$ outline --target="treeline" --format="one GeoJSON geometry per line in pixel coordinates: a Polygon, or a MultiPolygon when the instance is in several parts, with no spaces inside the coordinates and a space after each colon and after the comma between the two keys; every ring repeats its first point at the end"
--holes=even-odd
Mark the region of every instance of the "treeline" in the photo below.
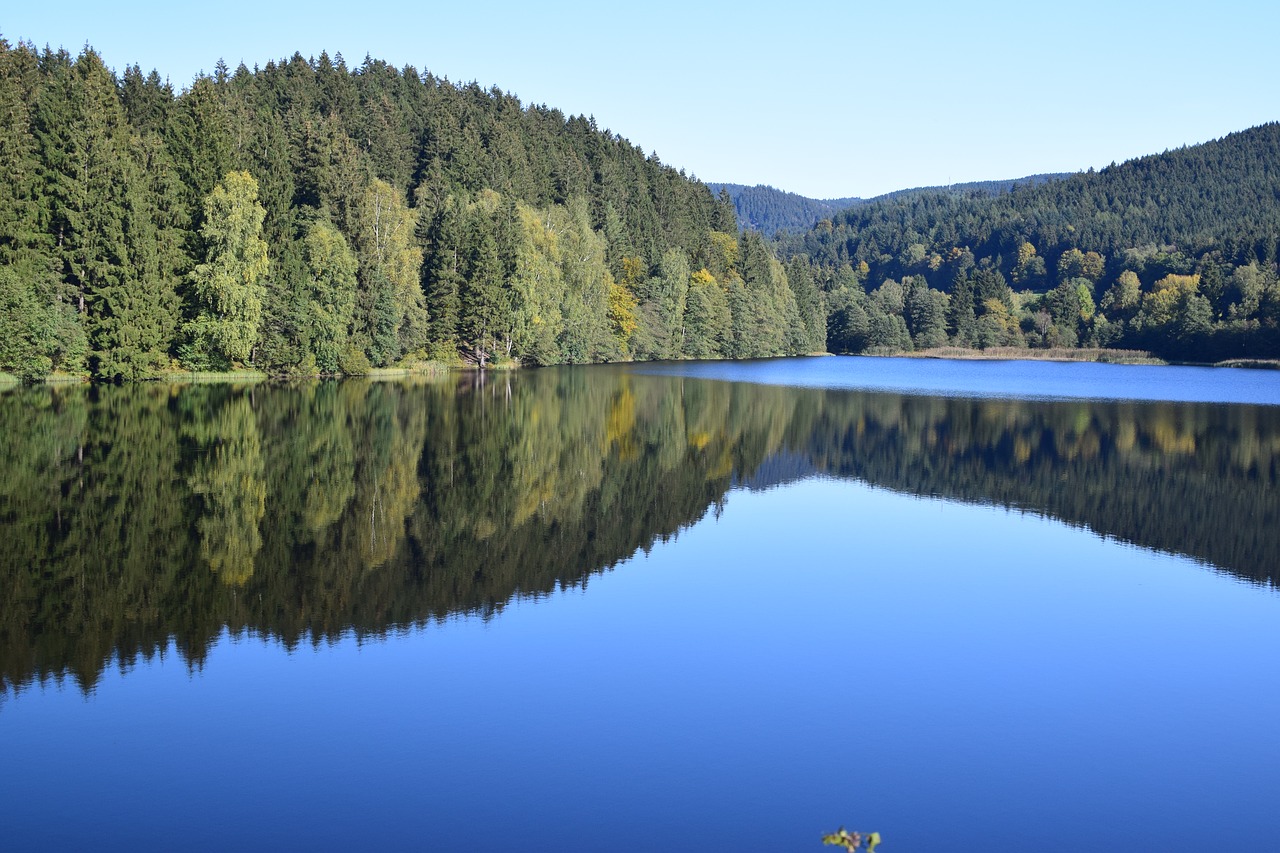
{"type": "Polygon", "coordinates": [[[181,92],[135,65],[117,77],[89,47],[79,55],[0,41],[0,312],[0,369],[33,379],[53,373],[137,379],[173,369],[222,370],[241,365],[280,374],[351,373],[426,359],[543,363],[602,361],[626,358],[763,356],[822,349],[825,325],[817,292],[795,287],[758,237],[740,237],[731,203],[584,116],[568,116],[544,105],[524,105],[513,95],[367,59],[355,69],[338,57],[292,58],[258,69],[218,67],[181,92]]]}
{"type": "MultiPolygon", "coordinates": [[[[625,369],[560,370],[450,375],[433,381],[302,382],[266,385],[59,385],[13,389],[0,396],[0,512],[6,532],[0,539],[0,695],[43,678],[70,674],[87,689],[113,660],[122,668],[175,642],[184,660],[197,665],[224,629],[274,636],[290,644],[419,625],[460,613],[494,615],[516,596],[539,596],[576,584],[696,522],[737,484],[756,488],[816,475],[850,478],[908,493],[1005,506],[1053,517],[1147,548],[1185,554],[1260,584],[1280,583],[1275,557],[1280,550],[1280,409],[1167,403],[1001,401],[812,389],[635,374],[625,369]]],[[[859,518],[852,517],[848,537],[857,540],[859,518]]]]}
{"type": "Polygon", "coordinates": [[[904,193],[851,208],[784,242],[783,255],[809,258],[829,308],[829,347],[840,352],[912,350],[947,344],[968,347],[1117,347],[1149,350],[1170,359],[1212,361],[1235,357],[1280,357],[1280,286],[1275,272],[1280,238],[1280,126],[1272,123],[1206,143],[1038,184],[1019,186],[1004,194],[937,192],[904,193]]]}

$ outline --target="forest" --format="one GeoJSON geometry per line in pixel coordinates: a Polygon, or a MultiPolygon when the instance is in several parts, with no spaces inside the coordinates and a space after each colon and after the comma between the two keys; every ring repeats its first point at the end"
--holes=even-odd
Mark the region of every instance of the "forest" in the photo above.
{"type": "Polygon", "coordinates": [[[400,70],[369,58],[353,69],[341,57],[291,58],[255,69],[218,67],[181,92],[134,64],[118,77],[88,46],[78,56],[0,39],[0,169],[7,179],[0,187],[0,370],[31,380],[53,374],[132,379],[172,372],[250,368],[278,375],[350,374],[426,361],[543,364],[646,358],[770,356],[824,349],[825,316],[808,277],[794,286],[759,234],[739,233],[731,202],[585,117],[522,102],[495,88],[455,84],[409,67],[400,70]]]}
{"type": "Polygon", "coordinates": [[[805,231],[821,219],[830,217],[850,207],[867,202],[862,198],[813,199],[765,185],[750,186],[722,183],[708,183],[709,188],[715,193],[726,192],[733,203],[737,219],[741,228],[756,230],[771,238],[776,236],[779,231],[805,231]]]}
{"type": "Polygon", "coordinates": [[[1280,288],[1276,272],[1280,235],[1280,124],[1271,123],[1216,140],[1038,184],[1030,182],[1001,193],[917,192],[893,195],[845,210],[801,234],[780,236],[782,256],[809,260],[829,313],[828,347],[837,352],[896,352],[950,345],[964,347],[1114,347],[1144,350],[1170,360],[1214,362],[1231,358],[1280,358],[1280,288]]]}
{"type": "Polygon", "coordinates": [[[1020,186],[1030,186],[1065,177],[1061,174],[1039,174],[1012,180],[995,180],[898,190],[869,199],[857,198],[813,199],[765,185],[748,186],[724,183],[707,183],[714,193],[727,192],[733,204],[740,226],[745,229],[754,229],[771,238],[778,236],[778,232],[805,232],[824,218],[828,219],[852,207],[922,194],[971,195],[975,194],[996,195],[1010,191],[1020,186]]]}
{"type": "Polygon", "coordinates": [[[117,74],[88,46],[79,55],[0,41],[0,379],[87,378],[118,380],[245,369],[277,376],[348,375],[432,365],[514,366],[682,358],[747,358],[819,352],[891,354],[949,346],[976,349],[1121,348],[1192,362],[1279,358],[1280,125],[1269,124],[1207,143],[1084,173],[895,192],[833,212],[806,230],[761,233],[760,221],[802,221],[816,210],[791,193],[726,184],[718,192],[593,121],[472,83],[462,84],[367,58],[356,68],[338,56],[293,57],[253,68],[219,65],[181,90],[135,64],[117,74]],[[730,189],[754,211],[741,224],[730,189]]]}

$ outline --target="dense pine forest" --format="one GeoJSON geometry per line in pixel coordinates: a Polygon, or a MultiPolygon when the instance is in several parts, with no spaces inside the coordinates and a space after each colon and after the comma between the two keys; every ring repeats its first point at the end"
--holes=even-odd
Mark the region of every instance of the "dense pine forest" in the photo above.
{"type": "MultiPolygon", "coordinates": [[[[33,380],[52,375],[134,380],[179,371],[257,370],[276,375],[338,375],[429,363],[530,365],[663,358],[745,358],[821,351],[890,353],[950,346],[981,348],[1103,347],[1147,350],[1169,359],[1199,361],[1280,356],[1280,288],[1276,273],[1280,225],[1280,124],[1092,172],[893,193],[832,213],[804,233],[741,231],[733,200],[584,117],[521,101],[496,88],[457,83],[367,58],[353,69],[340,56],[294,57],[257,68],[219,66],[181,91],[135,64],[118,76],[87,46],[79,55],[0,40],[0,373],[33,380]]],[[[799,196],[769,191],[760,217],[809,216],[799,196]]]]}
{"type": "Polygon", "coordinates": [[[725,183],[708,183],[714,193],[726,192],[733,203],[738,221],[742,228],[757,230],[769,237],[775,237],[779,231],[806,231],[821,219],[831,217],[850,207],[867,202],[862,198],[813,199],[766,185],[749,186],[725,183]]]}
{"type": "Polygon", "coordinates": [[[967,347],[1117,347],[1143,349],[1171,359],[1198,361],[1280,356],[1280,290],[1275,267],[1280,247],[1280,124],[1272,123],[1209,142],[998,194],[933,192],[899,194],[855,207],[820,222],[803,235],[784,236],[784,255],[809,258],[829,309],[829,346],[836,351],[900,351],[948,345],[967,347]]]}
{"type": "Polygon", "coordinates": [[[1035,185],[1067,176],[1062,174],[1040,174],[1012,180],[996,180],[898,190],[870,199],[857,198],[813,199],[765,185],[747,186],[739,184],[708,183],[714,193],[727,192],[732,201],[741,227],[758,230],[770,237],[776,237],[780,231],[795,232],[807,231],[823,218],[830,218],[852,207],[919,194],[946,194],[968,196],[974,193],[992,195],[1008,192],[1020,186],[1035,185]]]}
{"type": "Polygon", "coordinates": [[[0,288],[0,369],[29,379],[55,374],[137,379],[177,369],[205,371],[249,367],[277,374],[348,374],[427,360],[540,364],[673,357],[751,357],[823,349],[826,319],[816,290],[797,292],[759,235],[739,235],[731,202],[584,116],[573,116],[474,84],[461,85],[371,59],[352,69],[341,57],[293,58],[256,69],[218,67],[181,92],[135,65],[118,77],[90,47],[78,55],[0,41],[0,288]]]}

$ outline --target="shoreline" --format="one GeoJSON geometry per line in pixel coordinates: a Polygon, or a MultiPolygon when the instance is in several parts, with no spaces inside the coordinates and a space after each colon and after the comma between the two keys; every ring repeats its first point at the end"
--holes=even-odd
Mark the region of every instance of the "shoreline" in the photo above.
{"type": "MultiPolygon", "coordinates": [[[[1234,369],[1280,370],[1280,359],[1234,358],[1214,363],[1165,361],[1145,351],[1096,348],[1067,349],[1063,348],[1041,349],[1002,347],[982,350],[947,346],[914,351],[845,353],[819,352],[807,353],[803,356],[775,356],[775,358],[851,355],[873,357],[976,361],[1025,361],[1162,366],[1192,366],[1234,369]]],[[[274,375],[257,370],[213,371],[172,371],[141,379],[122,381],[180,384],[244,384],[288,381],[365,378],[376,382],[415,377],[437,378],[459,371],[500,372],[521,369],[518,363],[503,363],[482,368],[470,365],[431,361],[400,367],[377,368],[358,374],[274,375]]],[[[59,385],[116,381],[58,374],[29,383],[12,374],[0,372],[0,391],[24,385],[59,385]]],[[[629,360],[599,364],[635,364],[639,362],[629,360]]],[[[693,358],[680,361],[699,361],[693,358]]]]}
{"type": "Polygon", "coordinates": [[[1165,366],[1172,363],[1156,357],[1147,351],[1098,348],[1061,348],[1039,349],[1008,347],[994,347],[986,349],[971,349],[960,347],[937,347],[918,351],[898,353],[899,357],[962,360],[978,360],[1076,362],[1165,366]]]}
{"type": "Polygon", "coordinates": [[[1067,349],[1055,348],[1046,350],[1007,347],[976,350],[954,347],[939,347],[919,351],[878,354],[894,357],[962,360],[1043,361],[1165,366],[1190,366],[1239,369],[1280,370],[1280,359],[1250,358],[1234,358],[1216,362],[1188,362],[1163,360],[1146,351],[1096,348],[1067,349]]]}

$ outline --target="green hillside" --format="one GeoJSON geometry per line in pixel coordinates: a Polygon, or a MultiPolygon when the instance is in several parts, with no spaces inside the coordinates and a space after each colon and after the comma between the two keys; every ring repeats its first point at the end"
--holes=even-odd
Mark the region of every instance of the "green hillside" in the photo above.
{"type": "Polygon", "coordinates": [[[585,116],[569,116],[494,88],[461,84],[367,58],[355,68],[338,56],[294,57],[253,69],[222,65],[181,92],[135,65],[116,75],[90,47],[77,56],[0,39],[0,222],[0,370],[33,379],[53,373],[139,379],[177,368],[200,371],[250,367],[274,374],[354,373],[423,361],[562,363],[645,357],[763,356],[820,349],[824,330],[816,293],[796,295],[759,237],[739,236],[733,209],[695,181],[585,116]]]}
{"type": "Polygon", "coordinates": [[[725,183],[708,183],[709,188],[715,193],[727,195],[732,202],[741,227],[757,230],[771,237],[782,231],[802,231],[811,227],[820,219],[834,215],[848,207],[866,202],[862,198],[813,199],[764,185],[751,186],[725,183]]]}
{"type": "Polygon", "coordinates": [[[1280,357],[1280,296],[1275,267],[1280,240],[1280,124],[1271,123],[1216,140],[1037,185],[1020,186],[1004,194],[933,192],[908,193],[853,207],[786,241],[785,254],[808,257],[828,298],[830,346],[842,350],[923,348],[947,343],[963,346],[1119,346],[1151,350],[1170,358],[1210,361],[1234,357],[1280,357]]]}
{"type": "Polygon", "coordinates": [[[966,196],[975,193],[989,195],[1005,193],[1019,186],[1035,185],[1067,176],[1062,174],[1040,174],[1017,179],[973,182],[943,186],[903,189],[869,199],[858,198],[813,199],[764,185],[749,186],[738,184],[708,183],[713,193],[727,193],[733,203],[740,226],[757,230],[772,238],[782,231],[801,232],[813,227],[819,220],[833,217],[848,208],[917,194],[936,193],[966,196]]]}

